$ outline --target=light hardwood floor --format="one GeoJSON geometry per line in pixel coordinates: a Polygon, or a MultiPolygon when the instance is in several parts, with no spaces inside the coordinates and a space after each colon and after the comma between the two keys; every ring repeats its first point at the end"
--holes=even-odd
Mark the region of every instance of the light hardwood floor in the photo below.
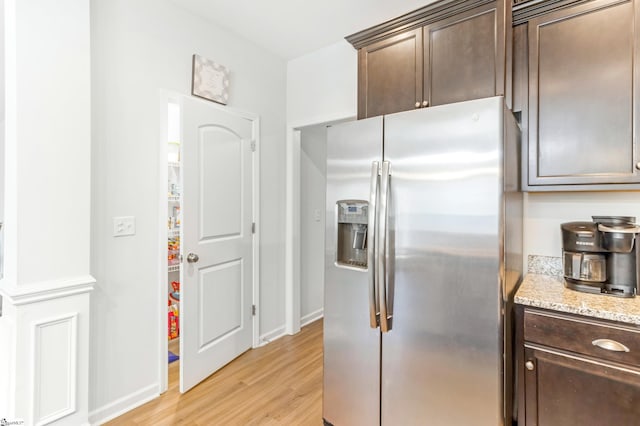
{"type": "Polygon", "coordinates": [[[107,425],[267,425],[322,426],[321,404],[322,396],[322,319],[305,327],[296,336],[285,336],[265,346],[245,353],[184,395],[180,394],[178,374],[179,362],[169,364],[169,387],[167,392],[156,399],[111,421],[107,425]]]}

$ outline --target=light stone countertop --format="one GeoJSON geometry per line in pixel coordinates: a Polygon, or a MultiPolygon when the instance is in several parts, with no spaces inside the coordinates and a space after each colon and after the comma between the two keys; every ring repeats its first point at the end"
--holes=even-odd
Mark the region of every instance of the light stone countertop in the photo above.
{"type": "Polygon", "coordinates": [[[622,322],[636,325],[640,325],[640,296],[633,298],[622,298],[611,296],[585,293],[565,288],[563,278],[559,276],[538,274],[529,272],[525,277],[515,296],[515,303],[523,305],[596,318],[622,322]]]}

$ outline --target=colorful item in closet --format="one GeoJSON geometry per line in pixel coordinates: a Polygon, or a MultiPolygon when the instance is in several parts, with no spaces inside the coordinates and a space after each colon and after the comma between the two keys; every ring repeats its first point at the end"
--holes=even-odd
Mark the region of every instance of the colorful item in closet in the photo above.
{"type": "Polygon", "coordinates": [[[179,308],[177,303],[171,303],[171,300],[169,300],[168,305],[168,336],[169,340],[179,337],[179,308]]]}
{"type": "Polygon", "coordinates": [[[171,284],[173,291],[169,293],[169,298],[174,302],[179,302],[180,298],[180,283],[176,281],[172,281],[171,284]]]}
{"type": "Polygon", "coordinates": [[[179,236],[174,238],[169,238],[168,243],[168,263],[171,267],[171,265],[175,265],[179,263],[180,240],[179,236]]]}

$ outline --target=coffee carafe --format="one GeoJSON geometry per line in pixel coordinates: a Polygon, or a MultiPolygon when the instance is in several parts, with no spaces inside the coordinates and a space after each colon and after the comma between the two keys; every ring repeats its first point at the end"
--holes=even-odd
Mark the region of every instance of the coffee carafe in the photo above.
{"type": "Polygon", "coordinates": [[[640,227],[635,224],[635,217],[621,216],[592,216],[593,222],[571,222],[561,224],[563,247],[563,273],[566,287],[574,290],[623,297],[635,297],[640,279],[640,270],[638,266],[640,261],[640,250],[638,250],[636,241],[640,232],[640,227]]]}

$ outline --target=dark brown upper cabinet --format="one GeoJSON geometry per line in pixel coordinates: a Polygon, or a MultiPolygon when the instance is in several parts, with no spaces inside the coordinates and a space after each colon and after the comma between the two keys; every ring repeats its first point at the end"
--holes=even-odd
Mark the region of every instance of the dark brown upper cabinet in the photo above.
{"type": "Polygon", "coordinates": [[[410,109],[418,99],[422,97],[423,84],[422,79],[422,60],[423,56],[422,39],[422,31],[418,29],[409,31],[361,48],[358,53],[359,70],[358,68],[359,93],[358,104],[359,118],[364,118],[402,111],[410,109]],[[360,111],[366,111],[366,115],[361,116],[360,111]]]}
{"type": "Polygon", "coordinates": [[[504,73],[504,67],[500,66],[497,56],[498,49],[496,37],[497,10],[494,4],[489,4],[439,22],[423,27],[424,65],[423,71],[424,83],[424,98],[431,106],[482,98],[502,94],[504,90],[503,84],[498,88],[496,83],[499,78],[502,82],[503,76],[497,77],[498,72],[504,73]]]}
{"type": "MultiPolygon", "coordinates": [[[[526,72],[516,58],[514,96],[516,109],[522,103],[522,125],[525,133],[524,189],[530,191],[627,189],[640,188],[640,146],[636,133],[639,129],[638,100],[640,101],[638,61],[639,37],[637,33],[640,13],[634,0],[593,0],[562,8],[534,17],[514,29],[515,45],[528,49],[526,72]],[[516,83],[528,81],[528,87],[516,83]]],[[[516,10],[514,20],[521,13],[516,10]]]]}
{"type": "Polygon", "coordinates": [[[509,51],[511,44],[511,1],[479,0],[456,1],[446,0],[432,4],[396,19],[347,37],[348,41],[358,49],[358,118],[363,118],[420,108],[498,95],[507,95],[507,102],[510,106],[510,90],[505,92],[505,87],[510,87],[511,63],[509,51]]]}

